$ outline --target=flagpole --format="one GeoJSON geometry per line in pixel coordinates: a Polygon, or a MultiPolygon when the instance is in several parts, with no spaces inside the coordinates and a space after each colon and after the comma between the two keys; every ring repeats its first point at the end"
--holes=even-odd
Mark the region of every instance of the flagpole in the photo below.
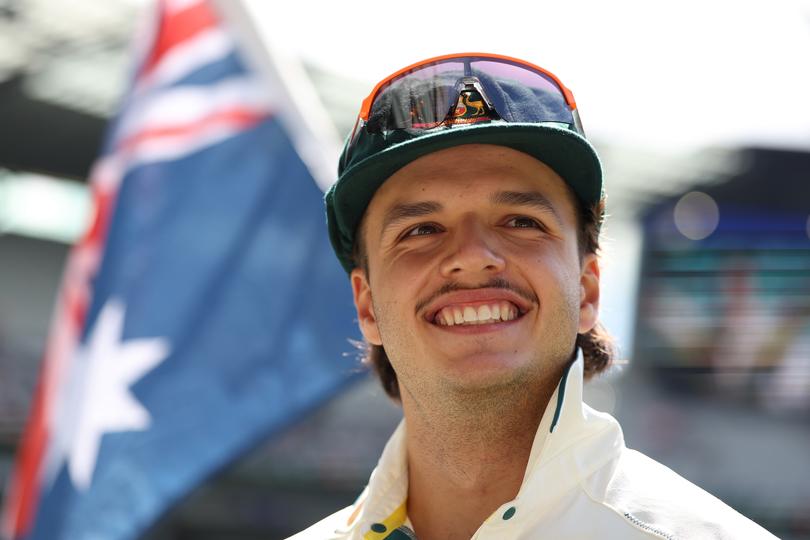
{"type": "Polygon", "coordinates": [[[338,158],[342,144],[340,136],[299,59],[285,52],[285,46],[274,37],[270,28],[257,26],[255,10],[244,0],[211,0],[225,22],[237,30],[242,48],[253,68],[261,74],[273,103],[279,104],[275,113],[288,132],[298,153],[322,191],[326,191],[335,181],[338,158]]]}

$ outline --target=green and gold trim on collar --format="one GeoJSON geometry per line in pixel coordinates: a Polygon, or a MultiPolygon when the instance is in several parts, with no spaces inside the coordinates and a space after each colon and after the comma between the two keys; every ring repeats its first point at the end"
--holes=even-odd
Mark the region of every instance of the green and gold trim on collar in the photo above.
{"type": "Polygon", "coordinates": [[[363,535],[363,540],[396,540],[401,539],[405,540],[410,537],[404,532],[398,530],[405,524],[407,517],[407,503],[405,500],[401,505],[394,510],[390,515],[380,522],[376,522],[371,524],[368,531],[363,535]]]}

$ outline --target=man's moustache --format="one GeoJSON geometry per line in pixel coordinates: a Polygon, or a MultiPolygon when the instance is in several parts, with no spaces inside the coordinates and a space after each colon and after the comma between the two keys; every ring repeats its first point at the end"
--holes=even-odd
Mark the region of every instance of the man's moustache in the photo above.
{"type": "Polygon", "coordinates": [[[514,285],[510,283],[504,278],[496,277],[488,281],[479,285],[472,286],[468,285],[463,285],[455,281],[451,281],[444,284],[439,289],[422,300],[418,301],[416,305],[416,313],[420,312],[425,307],[443,295],[453,292],[465,290],[474,290],[478,289],[491,288],[508,290],[520,296],[526,300],[534,304],[539,304],[539,299],[533,292],[514,285]]]}

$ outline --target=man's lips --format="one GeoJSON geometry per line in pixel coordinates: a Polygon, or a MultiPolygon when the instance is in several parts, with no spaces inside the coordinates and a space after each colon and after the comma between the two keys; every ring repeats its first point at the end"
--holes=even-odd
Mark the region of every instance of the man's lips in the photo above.
{"type": "Polygon", "coordinates": [[[532,303],[522,296],[508,289],[498,288],[480,288],[459,290],[447,293],[440,296],[426,307],[424,311],[424,320],[437,325],[436,315],[440,312],[449,317],[453,313],[469,313],[471,308],[476,311],[482,306],[493,306],[497,305],[504,306],[504,302],[516,309],[518,318],[531,309],[532,303]]]}

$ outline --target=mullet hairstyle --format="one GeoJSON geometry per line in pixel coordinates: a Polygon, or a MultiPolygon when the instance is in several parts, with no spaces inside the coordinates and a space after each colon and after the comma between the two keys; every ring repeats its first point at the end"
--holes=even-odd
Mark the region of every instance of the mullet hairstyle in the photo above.
{"type": "MultiPolygon", "coordinates": [[[[586,381],[609,368],[616,359],[617,351],[614,339],[598,320],[596,324],[588,333],[577,334],[576,346],[582,350],[584,361],[584,376],[586,381]]],[[[576,205],[578,222],[577,239],[581,258],[587,254],[600,254],[599,236],[605,217],[605,197],[591,207],[585,207],[569,188],[569,192],[576,205]]],[[[383,347],[360,341],[357,346],[361,349],[361,359],[363,364],[371,366],[379,378],[383,388],[387,395],[396,402],[401,401],[396,371],[393,368],[383,347]]],[[[363,219],[357,229],[352,255],[355,266],[363,269],[368,280],[369,272],[368,257],[365,248],[363,229],[365,219],[363,219]]]]}

